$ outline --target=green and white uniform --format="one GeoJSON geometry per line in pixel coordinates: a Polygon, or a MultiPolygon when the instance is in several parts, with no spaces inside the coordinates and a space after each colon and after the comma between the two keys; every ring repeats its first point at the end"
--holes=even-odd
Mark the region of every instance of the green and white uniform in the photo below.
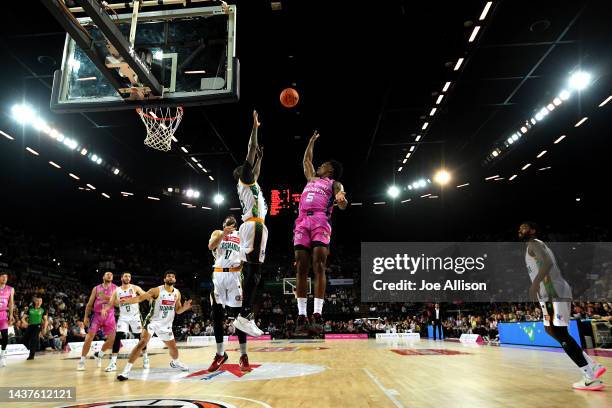
{"type": "Polygon", "coordinates": [[[145,320],[144,326],[152,335],[156,334],[162,341],[169,341],[174,339],[172,328],[173,322],[175,315],[176,304],[179,294],[178,289],[174,288],[172,292],[167,292],[164,285],[163,285],[159,287],[159,296],[153,300],[150,311],[145,320]]]}
{"type": "Polygon", "coordinates": [[[215,259],[213,276],[214,292],[210,295],[214,297],[211,302],[231,307],[242,307],[242,302],[241,241],[238,230],[224,237],[213,253],[215,259]]]}
{"type": "Polygon", "coordinates": [[[242,208],[242,224],[239,229],[239,233],[241,241],[241,260],[246,261],[263,263],[265,259],[265,254],[268,235],[268,230],[264,223],[267,212],[267,206],[259,184],[256,182],[249,184],[239,181],[237,188],[240,201],[242,208]],[[254,255],[249,255],[254,251],[254,255]]]}
{"type": "MultiPolygon", "coordinates": [[[[541,244],[552,263],[548,276],[541,282],[538,294],[538,298],[543,312],[544,322],[544,326],[550,326],[552,320],[553,326],[568,326],[571,315],[571,307],[572,291],[570,286],[562,276],[553,252],[543,241],[535,239],[534,241],[541,244]]],[[[527,248],[525,256],[525,259],[529,275],[532,282],[536,278],[541,266],[540,262],[534,257],[530,255],[527,248]]]]}

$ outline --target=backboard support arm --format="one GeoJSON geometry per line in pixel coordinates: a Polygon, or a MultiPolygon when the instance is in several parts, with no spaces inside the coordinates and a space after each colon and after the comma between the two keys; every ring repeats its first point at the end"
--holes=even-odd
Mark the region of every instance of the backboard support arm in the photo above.
{"type": "MultiPolygon", "coordinates": [[[[160,97],[163,93],[163,87],[136,54],[134,50],[130,45],[116,25],[108,15],[101,5],[94,0],[76,0],[100,30],[115,49],[118,54],[131,69],[137,78],[138,82],[142,83],[145,87],[150,89],[151,94],[160,97]]],[[[132,83],[135,79],[133,76],[129,78],[132,83]]]]}

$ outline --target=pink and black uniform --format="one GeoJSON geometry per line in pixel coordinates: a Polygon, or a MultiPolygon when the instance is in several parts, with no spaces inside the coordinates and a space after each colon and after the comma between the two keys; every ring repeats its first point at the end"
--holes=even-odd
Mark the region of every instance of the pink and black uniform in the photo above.
{"type": "Polygon", "coordinates": [[[7,330],[9,325],[8,307],[12,291],[11,287],[5,284],[4,288],[0,288],[0,330],[7,330]]]}
{"type": "Polygon", "coordinates": [[[294,233],[294,247],[303,247],[309,249],[318,246],[328,246],[331,238],[331,216],[334,205],[334,180],[326,177],[310,180],[306,185],[300,198],[299,211],[299,215],[295,222],[294,233]]]}
{"type": "Polygon", "coordinates": [[[101,284],[96,286],[96,296],[93,308],[94,316],[89,327],[90,331],[96,332],[101,329],[105,335],[115,332],[116,328],[115,316],[112,308],[106,316],[106,318],[102,317],[101,311],[109,302],[117,286],[112,283],[106,288],[101,284]]]}

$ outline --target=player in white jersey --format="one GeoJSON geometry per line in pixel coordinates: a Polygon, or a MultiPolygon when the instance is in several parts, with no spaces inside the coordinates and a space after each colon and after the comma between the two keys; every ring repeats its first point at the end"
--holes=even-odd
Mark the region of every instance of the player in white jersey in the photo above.
{"type": "Polygon", "coordinates": [[[178,360],[178,351],[172,329],[173,322],[175,315],[183,313],[191,308],[191,300],[188,300],[183,304],[181,300],[181,294],[174,286],[176,282],[176,276],[174,271],[169,270],[164,273],[164,285],[150,289],[149,291],[141,295],[134,297],[126,297],[120,300],[120,304],[135,304],[147,300],[151,300],[152,302],[150,311],[145,320],[143,327],[143,332],[138,344],[132,351],[129,356],[128,362],[123,371],[117,378],[120,381],[128,380],[130,371],[133,364],[145,347],[152,336],[156,334],[165,344],[168,348],[171,358],[170,367],[179,369],[183,371],[188,371],[188,367],[178,360]]]}
{"type": "Polygon", "coordinates": [[[569,333],[568,327],[571,316],[571,302],[572,298],[571,287],[562,276],[553,253],[547,245],[536,237],[540,230],[536,223],[528,222],[520,224],[518,236],[527,243],[526,248],[525,260],[532,283],[529,292],[531,299],[539,301],[542,308],[545,328],[546,333],[558,341],[566,353],[583,372],[583,379],[573,384],[574,389],[595,391],[604,389],[604,383],[599,379],[607,370],[604,366],[591,359],[569,333]]]}
{"type": "Polygon", "coordinates": [[[255,324],[252,311],[256,288],[261,276],[261,264],[264,262],[268,233],[265,223],[267,208],[262,190],[258,183],[263,152],[258,143],[258,129],[260,125],[257,112],[253,111],[253,126],[249,141],[247,157],[243,165],[235,169],[233,173],[234,177],[238,183],[237,188],[242,210],[242,219],[243,223],[240,227],[239,232],[241,243],[241,255],[244,275],[243,286],[243,297],[242,308],[233,323],[234,327],[254,337],[260,337],[263,333],[255,324]]]}
{"type": "MultiPolygon", "coordinates": [[[[208,373],[216,371],[227,361],[228,357],[224,350],[224,336],[223,325],[225,308],[240,308],[242,304],[242,275],[241,246],[240,236],[236,229],[236,220],[231,214],[223,221],[223,230],[216,230],[212,233],[207,247],[212,251],[215,260],[213,268],[213,277],[214,289],[211,298],[214,332],[217,350],[213,361],[208,369],[208,373]]],[[[239,340],[241,356],[239,362],[240,369],[244,372],[252,371],[248,361],[246,341],[247,334],[236,328],[236,334],[239,340]]]]}
{"type": "MultiPolygon", "coordinates": [[[[119,306],[119,317],[117,321],[117,325],[116,334],[112,349],[111,361],[109,365],[104,371],[109,372],[116,371],[116,366],[117,356],[121,346],[121,340],[127,338],[126,334],[130,332],[136,336],[139,340],[142,332],[142,320],[140,312],[139,304],[121,304],[120,301],[125,298],[135,297],[145,293],[139,286],[131,284],[131,273],[126,271],[122,274],[121,281],[121,286],[116,289],[108,305],[104,307],[102,314],[104,318],[115,306],[119,306]]],[[[149,369],[149,358],[145,347],[143,350],[143,369],[149,369]]]]}

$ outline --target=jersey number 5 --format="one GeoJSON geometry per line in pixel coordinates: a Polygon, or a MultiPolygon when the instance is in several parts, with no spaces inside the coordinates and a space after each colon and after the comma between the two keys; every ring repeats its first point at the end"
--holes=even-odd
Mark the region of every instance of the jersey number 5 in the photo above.
{"type": "Polygon", "coordinates": [[[308,202],[312,202],[314,198],[314,194],[313,192],[309,192],[306,197],[306,201],[308,202]]]}

